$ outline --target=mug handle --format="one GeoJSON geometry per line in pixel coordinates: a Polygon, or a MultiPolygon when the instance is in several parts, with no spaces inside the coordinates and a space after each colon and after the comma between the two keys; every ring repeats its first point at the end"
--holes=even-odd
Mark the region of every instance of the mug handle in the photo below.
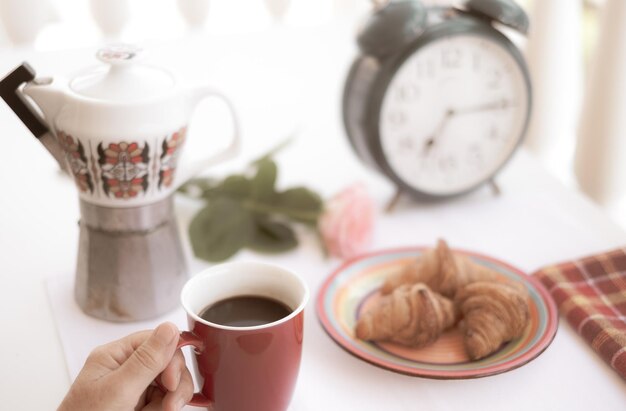
{"type": "MultiPolygon", "coordinates": [[[[177,346],[177,349],[190,345],[194,347],[197,352],[200,352],[204,350],[204,344],[201,338],[192,332],[188,331],[181,332],[177,346]]],[[[193,394],[192,399],[186,404],[188,405],[200,407],[209,407],[212,405],[212,401],[207,398],[204,394],[198,392],[193,394]]],[[[162,384],[158,377],[155,382],[160,389],[165,393],[169,391],[162,384]]]]}
{"type": "Polygon", "coordinates": [[[194,177],[205,169],[211,166],[233,157],[240,151],[241,143],[239,121],[232,102],[224,95],[218,91],[210,87],[205,86],[195,92],[201,96],[198,100],[194,101],[194,105],[205,98],[212,97],[216,97],[222,100],[225,104],[230,112],[234,131],[232,139],[229,145],[222,151],[206,158],[197,160],[190,165],[177,170],[175,178],[174,190],[176,190],[191,178],[194,177]]]}

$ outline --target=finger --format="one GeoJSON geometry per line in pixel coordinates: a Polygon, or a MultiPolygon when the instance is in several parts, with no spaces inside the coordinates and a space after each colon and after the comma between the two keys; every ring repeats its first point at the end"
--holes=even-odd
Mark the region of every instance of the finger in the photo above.
{"type": "Polygon", "coordinates": [[[156,387],[149,387],[147,396],[146,401],[146,405],[140,409],[143,411],[161,411],[163,408],[163,401],[165,394],[161,390],[156,387]]]}
{"type": "Polygon", "coordinates": [[[180,382],[177,388],[174,392],[168,392],[165,396],[162,402],[163,408],[164,411],[177,411],[190,401],[193,395],[194,389],[193,381],[189,371],[186,367],[180,378],[180,382]]]}
{"type": "Polygon", "coordinates": [[[179,384],[180,378],[183,372],[186,368],[185,359],[181,350],[177,349],[172,359],[161,374],[160,380],[163,385],[167,390],[171,391],[175,391],[179,384]]]}
{"type": "Polygon", "coordinates": [[[176,346],[178,339],[178,330],[175,325],[168,323],[163,323],[157,327],[154,331],[130,356],[121,366],[110,375],[110,379],[114,384],[118,382],[121,388],[128,391],[130,395],[139,394],[144,391],[149,384],[163,371],[171,360],[176,350],[176,346]]]}
{"type": "Polygon", "coordinates": [[[148,404],[156,399],[158,399],[159,404],[162,403],[162,400],[165,395],[165,393],[159,389],[157,385],[149,385],[142,395],[135,408],[133,409],[136,411],[143,410],[148,404]]]}
{"type": "Polygon", "coordinates": [[[85,366],[102,366],[111,371],[115,370],[121,366],[143,342],[149,338],[153,331],[145,330],[127,336],[115,341],[96,347],[90,354],[86,362],[85,366]]]}
{"type": "Polygon", "coordinates": [[[97,347],[92,350],[87,358],[83,369],[98,368],[103,368],[110,371],[117,369],[134,351],[144,341],[149,337],[152,331],[141,331],[112,342],[97,347]]]}

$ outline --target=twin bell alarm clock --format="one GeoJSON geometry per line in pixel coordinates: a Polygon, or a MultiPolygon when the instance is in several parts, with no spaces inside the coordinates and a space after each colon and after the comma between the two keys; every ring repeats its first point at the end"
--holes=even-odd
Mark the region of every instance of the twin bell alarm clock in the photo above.
{"type": "Polygon", "coordinates": [[[399,0],[377,5],[358,36],[359,54],[350,68],[343,95],[343,118],[348,137],[359,158],[391,180],[401,193],[407,193],[418,199],[442,199],[466,193],[490,181],[509,160],[522,140],[528,125],[531,108],[531,85],[526,63],[520,51],[506,34],[512,30],[525,34],[529,25],[527,15],[515,2],[504,0],[469,0],[456,7],[426,7],[416,0],[399,0]]]}

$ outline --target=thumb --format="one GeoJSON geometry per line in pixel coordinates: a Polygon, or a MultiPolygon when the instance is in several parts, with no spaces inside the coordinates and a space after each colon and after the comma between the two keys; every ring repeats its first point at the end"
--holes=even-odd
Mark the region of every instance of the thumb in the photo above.
{"type": "Polygon", "coordinates": [[[178,339],[178,330],[176,326],[171,323],[163,323],[157,327],[154,331],[132,354],[115,372],[117,381],[127,389],[140,395],[166,367],[172,358],[175,352],[178,339]]]}

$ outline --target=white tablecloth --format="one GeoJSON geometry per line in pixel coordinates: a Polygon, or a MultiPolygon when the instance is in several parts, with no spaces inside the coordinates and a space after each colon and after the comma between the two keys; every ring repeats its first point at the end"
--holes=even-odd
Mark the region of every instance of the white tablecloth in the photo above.
{"type": "MultiPolygon", "coordinates": [[[[283,27],[259,36],[190,39],[161,47],[157,54],[192,79],[208,79],[234,98],[243,122],[245,143],[240,158],[210,171],[217,176],[242,167],[250,159],[276,144],[294,129],[299,130],[297,140],[277,157],[281,167],[280,185],[306,184],[328,196],[356,179],[365,181],[381,209],[394,190],[379,176],[363,168],[350,149],[340,124],[339,103],[341,84],[353,51],[352,28],[345,25],[296,30],[282,37],[283,27]]],[[[0,341],[2,409],[18,410],[53,409],[61,400],[82,357],[91,347],[79,345],[80,355],[66,359],[45,287],[48,278],[52,296],[68,295],[76,257],[78,208],[73,182],[58,173],[52,160],[4,105],[0,104],[0,319],[3,337],[0,341]]],[[[445,381],[411,378],[380,369],[347,354],[323,332],[311,303],[306,312],[304,356],[291,410],[434,410],[623,409],[626,402],[626,384],[562,321],[553,344],[540,357],[523,367],[501,375],[475,380],[445,381]]],[[[393,214],[379,216],[373,248],[432,244],[438,236],[446,238],[454,246],[489,254],[530,272],[544,265],[626,244],[626,234],[585,198],[564,188],[545,172],[531,156],[521,150],[498,179],[503,194],[495,198],[486,187],[466,197],[435,205],[402,201],[393,214]]],[[[270,260],[298,272],[306,279],[314,296],[324,278],[340,261],[324,259],[312,236],[303,234],[301,248],[284,255],[267,257],[243,251],[236,258],[270,260]]],[[[91,63],[91,51],[44,54],[19,51],[0,55],[0,73],[5,73],[23,59],[28,59],[42,75],[91,63]]],[[[205,143],[195,136],[210,127],[225,129],[216,116],[196,116],[190,139],[190,155],[205,143]]],[[[106,331],[86,340],[90,346],[127,333],[134,327],[105,325],[106,331]]],[[[198,205],[179,197],[176,210],[183,233],[198,205]]],[[[193,273],[208,265],[191,258],[193,273]]],[[[205,113],[219,108],[206,105],[205,113]]]]}

